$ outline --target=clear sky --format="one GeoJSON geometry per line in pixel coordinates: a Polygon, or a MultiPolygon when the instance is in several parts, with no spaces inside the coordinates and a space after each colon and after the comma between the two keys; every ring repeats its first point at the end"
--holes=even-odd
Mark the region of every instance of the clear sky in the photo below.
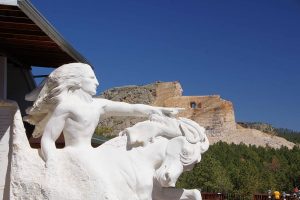
{"type": "MultiPolygon", "coordinates": [[[[300,131],[300,0],[145,0],[88,0],[84,1],[64,0],[53,0],[49,1],[31,0],[34,5],[71,44],[93,64],[97,76],[100,81],[99,93],[109,88],[126,85],[142,85],[158,81],[173,81],[177,80],[183,85],[184,95],[201,95],[220,94],[222,98],[233,102],[237,121],[257,121],[270,123],[276,127],[283,127],[300,131]]],[[[35,74],[44,74],[44,71],[34,71],[35,74]]]]}

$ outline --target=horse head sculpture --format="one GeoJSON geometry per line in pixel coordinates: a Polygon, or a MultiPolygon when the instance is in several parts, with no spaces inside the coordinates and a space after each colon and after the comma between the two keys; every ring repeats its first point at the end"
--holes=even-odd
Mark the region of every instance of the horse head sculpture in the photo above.
{"type": "Polygon", "coordinates": [[[132,149],[140,147],[149,148],[152,146],[157,149],[152,151],[153,153],[152,157],[158,157],[155,152],[158,152],[160,148],[154,145],[155,144],[160,142],[163,147],[160,153],[163,157],[155,169],[153,177],[161,188],[174,187],[178,178],[184,171],[188,171],[192,169],[196,163],[200,162],[201,158],[201,154],[207,150],[209,146],[209,142],[205,133],[205,129],[195,122],[189,119],[183,118],[176,119],[157,115],[152,115],[149,120],[138,123],[131,127],[126,129],[119,134],[127,136],[127,150],[129,151],[132,149]]]}

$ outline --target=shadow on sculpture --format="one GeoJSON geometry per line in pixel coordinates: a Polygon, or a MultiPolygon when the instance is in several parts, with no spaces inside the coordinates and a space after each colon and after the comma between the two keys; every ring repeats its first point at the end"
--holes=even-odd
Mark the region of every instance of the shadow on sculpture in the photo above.
{"type": "Polygon", "coordinates": [[[28,116],[24,119],[35,126],[34,137],[41,137],[41,150],[31,149],[27,140],[19,112],[15,116],[13,136],[13,143],[12,168],[10,190],[10,199],[16,199],[23,197],[27,199],[90,199],[129,200],[192,199],[201,200],[201,195],[198,190],[189,190],[170,188],[175,186],[176,181],[183,171],[191,170],[196,163],[200,161],[202,155],[208,148],[209,144],[203,128],[191,120],[183,118],[174,118],[181,109],[157,107],[140,104],[130,104],[91,97],[96,94],[96,89],[99,84],[92,69],[89,65],[80,63],[74,63],[61,66],[53,71],[40,87],[27,96],[27,100],[35,101],[33,106],[27,110],[28,116]],[[149,117],[149,120],[137,124],[122,131],[119,136],[105,143],[96,149],[91,146],[91,139],[99,120],[110,116],[140,116],[149,117]],[[56,149],[55,142],[62,132],[64,134],[65,142],[65,149],[56,149]]]}

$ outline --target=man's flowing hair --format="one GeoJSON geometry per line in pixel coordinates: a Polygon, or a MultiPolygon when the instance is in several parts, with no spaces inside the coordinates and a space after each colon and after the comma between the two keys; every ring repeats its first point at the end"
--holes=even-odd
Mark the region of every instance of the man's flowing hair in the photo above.
{"type": "Polygon", "coordinates": [[[64,92],[72,92],[81,88],[81,77],[85,74],[86,70],[92,70],[88,64],[80,63],[69,63],[61,66],[53,71],[35,90],[26,95],[25,99],[28,101],[34,101],[33,106],[26,109],[27,116],[24,117],[24,121],[36,126],[32,135],[35,138],[42,136],[45,127],[54,110],[58,104],[62,99],[64,92]]]}

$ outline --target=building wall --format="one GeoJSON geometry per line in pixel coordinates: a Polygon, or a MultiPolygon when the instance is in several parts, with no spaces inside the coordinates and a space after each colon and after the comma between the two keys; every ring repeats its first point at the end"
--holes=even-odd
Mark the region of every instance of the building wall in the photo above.
{"type": "MultiPolygon", "coordinates": [[[[25,100],[25,95],[31,91],[35,88],[35,83],[33,77],[32,77],[30,68],[20,67],[18,64],[11,62],[8,59],[7,74],[7,99],[13,100],[17,102],[19,106],[22,116],[24,116],[26,108],[27,108],[32,105],[32,102],[29,102],[25,100]]],[[[28,138],[30,137],[34,127],[26,122],[25,121],[24,124],[28,138]]]]}
{"type": "Polygon", "coordinates": [[[7,74],[7,99],[13,100],[17,102],[20,108],[22,115],[26,114],[25,113],[25,109],[30,106],[33,103],[25,101],[25,95],[31,91],[35,88],[35,84],[33,78],[31,74],[31,70],[28,68],[21,67],[18,65],[12,62],[8,61],[7,74]]]}
{"type": "Polygon", "coordinates": [[[7,97],[7,57],[3,55],[0,52],[0,99],[6,99],[7,97]]]}

